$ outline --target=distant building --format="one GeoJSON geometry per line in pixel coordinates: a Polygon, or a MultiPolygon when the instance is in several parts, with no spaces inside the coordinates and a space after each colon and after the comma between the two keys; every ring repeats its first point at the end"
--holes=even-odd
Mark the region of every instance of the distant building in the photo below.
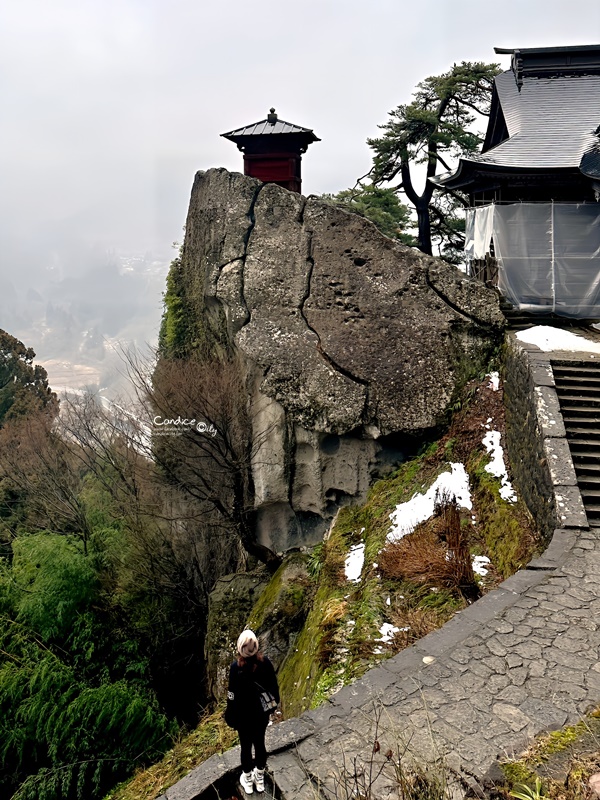
{"type": "Polygon", "coordinates": [[[311,130],[279,119],[273,107],[266,119],[220,135],[237,144],[239,150],[244,153],[244,174],[254,177],[264,182],[275,183],[295,192],[301,192],[301,160],[310,143],[321,140],[311,130]]]}
{"type": "Polygon", "coordinates": [[[495,53],[512,55],[511,69],[496,76],[487,131],[481,155],[461,159],[455,171],[435,178],[439,187],[468,192],[471,208],[467,213],[467,255],[475,266],[496,257],[498,287],[511,302],[523,310],[584,318],[600,318],[600,127],[600,45],[581,46],[514,50],[495,48],[495,53]]]}

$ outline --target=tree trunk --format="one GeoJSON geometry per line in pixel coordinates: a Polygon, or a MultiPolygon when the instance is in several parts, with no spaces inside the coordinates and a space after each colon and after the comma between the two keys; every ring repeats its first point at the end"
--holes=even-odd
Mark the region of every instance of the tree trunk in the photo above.
{"type": "Polygon", "coordinates": [[[431,229],[429,211],[429,207],[427,202],[417,203],[416,207],[418,224],[418,246],[421,251],[428,255],[432,255],[431,229]]]}

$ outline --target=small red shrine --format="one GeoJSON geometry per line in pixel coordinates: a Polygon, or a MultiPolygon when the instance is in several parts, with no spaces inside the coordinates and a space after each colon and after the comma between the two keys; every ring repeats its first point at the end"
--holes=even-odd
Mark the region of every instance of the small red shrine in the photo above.
{"type": "Polygon", "coordinates": [[[299,194],[301,190],[301,159],[309,144],[320,140],[312,130],[279,119],[273,107],[266,119],[223,134],[224,138],[233,141],[244,154],[244,174],[254,177],[264,182],[275,183],[299,194]]]}

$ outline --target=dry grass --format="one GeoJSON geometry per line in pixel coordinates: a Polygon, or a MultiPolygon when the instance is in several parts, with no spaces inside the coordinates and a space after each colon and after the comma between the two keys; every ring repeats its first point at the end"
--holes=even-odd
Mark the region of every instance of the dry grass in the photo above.
{"type": "Polygon", "coordinates": [[[437,505],[434,517],[416,528],[414,532],[395,542],[388,543],[379,556],[379,567],[383,578],[398,580],[408,580],[418,583],[427,584],[458,591],[470,600],[476,598],[480,593],[473,571],[467,535],[462,525],[459,511],[455,502],[443,497],[437,505]]]}
{"type": "Polygon", "coordinates": [[[131,780],[112,791],[104,800],[153,800],[197,766],[211,756],[229,749],[237,742],[237,733],[226,726],[223,719],[223,709],[219,710],[204,717],[197,728],[191,733],[178,741],[160,762],[143,771],[138,772],[131,780]]]}
{"type": "Polygon", "coordinates": [[[343,617],[346,611],[347,603],[344,599],[338,598],[332,598],[326,605],[324,610],[321,625],[325,628],[335,626],[343,617]]]}
{"type": "Polygon", "coordinates": [[[330,586],[334,587],[344,585],[346,580],[344,567],[346,554],[345,550],[339,549],[339,542],[334,542],[329,539],[325,541],[323,546],[321,579],[330,586]]]}
{"type": "Polygon", "coordinates": [[[399,651],[411,645],[433,631],[437,629],[454,614],[454,609],[449,609],[447,614],[441,614],[439,609],[417,607],[395,610],[390,614],[393,625],[401,629],[393,636],[392,647],[393,651],[399,651]]]}
{"type": "Polygon", "coordinates": [[[318,646],[316,656],[318,663],[322,666],[327,666],[335,654],[337,641],[339,637],[339,632],[338,627],[346,612],[347,608],[347,602],[339,598],[332,598],[325,606],[320,626],[321,635],[318,646]]]}

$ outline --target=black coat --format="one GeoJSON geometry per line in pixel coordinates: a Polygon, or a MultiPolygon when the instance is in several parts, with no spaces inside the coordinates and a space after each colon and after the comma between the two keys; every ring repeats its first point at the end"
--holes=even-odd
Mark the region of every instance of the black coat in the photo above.
{"type": "Polygon", "coordinates": [[[279,703],[280,697],[277,679],[272,663],[265,655],[262,660],[256,661],[254,670],[252,664],[247,664],[243,669],[239,666],[237,660],[230,665],[225,721],[231,727],[236,729],[258,727],[268,722],[269,713],[263,711],[260,701],[260,693],[265,690],[271,693],[279,703]]]}

